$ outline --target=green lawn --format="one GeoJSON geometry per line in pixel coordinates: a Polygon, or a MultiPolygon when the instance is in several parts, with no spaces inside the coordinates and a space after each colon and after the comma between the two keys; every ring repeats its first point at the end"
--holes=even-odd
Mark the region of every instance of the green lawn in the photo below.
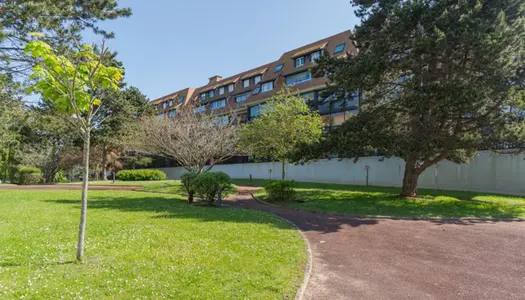
{"type": "Polygon", "coordinates": [[[0,191],[0,299],[24,298],[29,299],[199,299],[272,299],[293,298],[302,278],[306,257],[304,243],[297,231],[284,221],[263,212],[234,209],[188,206],[182,196],[125,191],[90,191],[85,262],[80,264],[74,262],[78,223],[80,191],[0,191]]]}
{"type": "MultiPolygon", "coordinates": [[[[357,215],[403,216],[408,217],[474,217],[497,218],[525,218],[525,197],[518,197],[499,195],[493,195],[474,192],[419,189],[418,194],[423,199],[400,199],[396,197],[400,190],[396,187],[356,186],[340,184],[330,184],[298,182],[297,199],[305,202],[292,202],[284,204],[285,206],[311,210],[342,213],[357,215]]],[[[239,185],[264,186],[271,181],[261,180],[235,179],[235,183],[239,185]]],[[[265,198],[264,189],[255,193],[257,197],[265,198]]]]}

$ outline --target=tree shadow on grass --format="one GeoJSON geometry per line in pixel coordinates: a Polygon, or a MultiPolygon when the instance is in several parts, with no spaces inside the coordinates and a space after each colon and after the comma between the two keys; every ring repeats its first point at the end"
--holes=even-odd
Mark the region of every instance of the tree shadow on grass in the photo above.
{"type": "MultiPolygon", "coordinates": [[[[194,205],[189,205],[179,196],[174,196],[177,198],[171,199],[153,194],[144,194],[144,196],[137,197],[123,198],[104,197],[90,196],[88,203],[88,210],[114,210],[124,212],[149,212],[154,214],[150,218],[166,219],[164,218],[177,219],[192,219],[201,222],[227,222],[246,223],[269,224],[277,228],[284,229],[291,229],[290,225],[282,222],[274,222],[265,215],[244,210],[236,210],[225,207],[217,207],[194,205]]],[[[58,204],[69,205],[80,208],[80,200],[58,199],[56,200],[45,200],[46,202],[58,204]]]]}

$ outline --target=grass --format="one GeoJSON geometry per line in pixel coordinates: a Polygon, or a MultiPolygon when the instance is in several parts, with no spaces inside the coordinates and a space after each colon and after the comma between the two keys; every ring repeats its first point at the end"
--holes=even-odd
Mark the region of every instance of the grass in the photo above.
{"type": "MultiPolygon", "coordinates": [[[[298,182],[297,197],[301,202],[291,202],[282,204],[289,207],[311,210],[359,215],[372,215],[406,217],[472,217],[495,218],[525,218],[525,197],[498,195],[464,191],[453,191],[422,189],[418,189],[419,199],[396,198],[400,190],[396,187],[356,186],[340,184],[331,184],[298,182]]],[[[235,183],[239,185],[264,186],[270,182],[269,180],[261,180],[235,179],[235,183]]],[[[256,191],[256,197],[266,198],[264,190],[256,191]]]]}
{"type": "Polygon", "coordinates": [[[297,231],[284,221],[263,212],[234,209],[188,206],[182,196],[125,191],[90,191],[85,263],[74,263],[78,223],[80,191],[0,191],[0,292],[0,298],[56,299],[61,297],[68,299],[267,299],[293,298],[302,278],[306,257],[304,244],[297,231]]]}

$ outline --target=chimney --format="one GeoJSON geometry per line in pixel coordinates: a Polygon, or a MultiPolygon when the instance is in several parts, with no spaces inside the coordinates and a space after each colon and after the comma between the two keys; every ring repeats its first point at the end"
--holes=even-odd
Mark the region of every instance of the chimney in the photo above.
{"type": "Polygon", "coordinates": [[[222,76],[216,75],[214,76],[209,78],[209,84],[212,83],[222,80],[222,76]]]}

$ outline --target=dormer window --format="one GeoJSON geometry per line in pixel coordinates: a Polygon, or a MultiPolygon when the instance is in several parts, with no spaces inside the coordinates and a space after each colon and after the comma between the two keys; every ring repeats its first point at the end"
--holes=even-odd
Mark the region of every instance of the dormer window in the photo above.
{"type": "Polygon", "coordinates": [[[320,51],[317,51],[310,54],[310,59],[309,61],[311,65],[313,63],[321,57],[321,55],[320,51]]]}
{"type": "Polygon", "coordinates": [[[162,107],[164,110],[167,106],[167,102],[163,102],[162,107]]]}
{"type": "Polygon", "coordinates": [[[259,88],[261,87],[259,87],[255,88],[255,90],[253,91],[253,95],[255,95],[259,94],[261,89],[259,88]]]}
{"type": "Polygon", "coordinates": [[[335,47],[334,54],[337,54],[343,52],[345,48],[345,43],[341,43],[343,44],[340,44],[335,47]]]}
{"type": "Polygon", "coordinates": [[[255,76],[254,81],[255,84],[257,84],[262,80],[262,76],[258,75],[259,76],[255,76]]]}
{"type": "Polygon", "coordinates": [[[282,71],[284,65],[282,64],[280,64],[275,67],[275,72],[279,72],[282,71]]]}
{"type": "Polygon", "coordinates": [[[220,87],[219,90],[219,95],[223,95],[225,92],[225,88],[224,87],[220,87]]]}
{"type": "Polygon", "coordinates": [[[209,91],[209,96],[210,98],[214,97],[214,90],[210,90],[212,91],[209,91]]]}
{"type": "Polygon", "coordinates": [[[200,100],[202,101],[206,100],[206,93],[202,93],[200,96],[200,100]]]}
{"type": "Polygon", "coordinates": [[[267,92],[273,90],[273,81],[268,82],[264,83],[261,86],[261,91],[263,92],[267,92]]]}
{"type": "Polygon", "coordinates": [[[296,58],[295,61],[295,67],[297,68],[303,66],[304,66],[305,62],[305,58],[304,56],[302,57],[296,58]]]}
{"type": "Polygon", "coordinates": [[[250,86],[250,79],[247,79],[243,80],[243,88],[245,88],[250,86]]]}
{"type": "Polygon", "coordinates": [[[173,100],[170,100],[168,105],[169,107],[173,106],[173,100]]]}
{"type": "Polygon", "coordinates": [[[182,103],[183,102],[185,97],[184,96],[180,96],[178,100],[178,103],[182,103]]]}
{"type": "Polygon", "coordinates": [[[234,84],[230,84],[229,86],[228,84],[228,92],[233,92],[234,90],[234,84]]]}

